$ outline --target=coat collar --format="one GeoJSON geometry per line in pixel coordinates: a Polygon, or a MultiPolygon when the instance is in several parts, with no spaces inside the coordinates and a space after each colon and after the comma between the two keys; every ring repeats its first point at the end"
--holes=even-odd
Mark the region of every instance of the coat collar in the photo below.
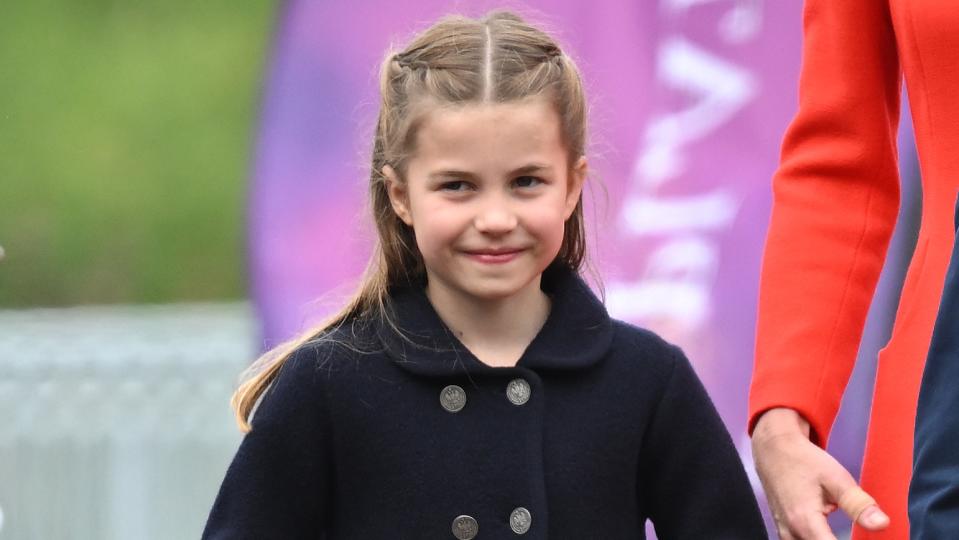
{"type": "MultiPolygon", "coordinates": [[[[552,299],[551,310],[543,327],[519,360],[517,367],[538,370],[568,370],[585,369],[597,363],[609,349],[613,332],[610,319],[604,306],[579,276],[566,268],[551,267],[543,274],[542,287],[552,299]]],[[[430,376],[452,376],[470,373],[495,373],[514,368],[495,368],[482,363],[457,339],[442,321],[427,298],[424,287],[411,287],[396,290],[391,295],[390,309],[395,326],[383,321],[377,325],[377,333],[386,353],[401,367],[417,375],[430,376]]]]}

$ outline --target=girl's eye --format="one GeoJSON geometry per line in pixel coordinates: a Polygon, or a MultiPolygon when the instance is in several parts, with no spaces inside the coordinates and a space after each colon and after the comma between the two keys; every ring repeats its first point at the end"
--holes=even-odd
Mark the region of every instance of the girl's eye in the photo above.
{"type": "Polygon", "coordinates": [[[439,188],[444,191],[464,191],[469,188],[469,184],[464,181],[451,181],[443,183],[439,188]]]}
{"type": "Polygon", "coordinates": [[[517,187],[524,188],[529,188],[537,186],[543,183],[542,179],[532,176],[523,176],[518,178],[513,182],[517,187]]]}

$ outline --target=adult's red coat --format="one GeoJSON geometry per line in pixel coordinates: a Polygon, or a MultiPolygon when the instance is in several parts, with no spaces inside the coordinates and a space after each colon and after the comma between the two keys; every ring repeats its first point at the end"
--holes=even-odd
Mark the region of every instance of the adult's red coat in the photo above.
{"type": "Polygon", "coordinates": [[[900,206],[896,142],[902,78],[906,79],[923,179],[922,225],[902,294],[891,340],[880,354],[861,482],[891,516],[892,526],[881,534],[855,530],[854,538],[908,539],[906,500],[911,468],[914,424],[918,390],[953,239],[953,212],[959,180],[959,10],[953,0],[807,0],[804,13],[804,41],[799,110],[785,136],[781,165],[773,180],[774,200],[762,271],[755,372],[750,397],[751,428],[762,411],[779,406],[795,408],[810,421],[815,442],[824,447],[854,363],[868,309],[880,272],[900,206]]]}

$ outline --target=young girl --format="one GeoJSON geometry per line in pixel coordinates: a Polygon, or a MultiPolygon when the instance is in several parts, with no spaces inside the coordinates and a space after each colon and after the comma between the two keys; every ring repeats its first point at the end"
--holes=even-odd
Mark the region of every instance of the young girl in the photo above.
{"type": "Polygon", "coordinates": [[[577,68],[548,36],[511,14],[499,12],[478,20],[455,17],[441,20],[383,63],[381,79],[381,105],[372,155],[370,195],[379,238],[370,268],[354,300],[328,323],[258,361],[233,400],[242,430],[248,431],[225,478],[204,532],[204,538],[457,539],[537,538],[614,540],[643,538],[645,521],[651,519],[660,538],[747,539],[766,537],[755,499],[729,435],[682,352],[649,332],[612,319],[578,274],[586,253],[581,192],[587,171],[585,157],[586,105],[577,68]]]}

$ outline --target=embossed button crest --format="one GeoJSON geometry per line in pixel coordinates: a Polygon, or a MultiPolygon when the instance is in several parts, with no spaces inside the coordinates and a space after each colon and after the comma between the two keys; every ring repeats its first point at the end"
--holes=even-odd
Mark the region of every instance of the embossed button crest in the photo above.
{"type": "Polygon", "coordinates": [[[466,515],[462,515],[455,518],[452,525],[452,530],[453,536],[459,540],[472,540],[477,536],[479,527],[477,522],[473,517],[466,515]]]}
{"type": "Polygon", "coordinates": [[[530,529],[532,520],[530,512],[526,508],[518,507],[510,514],[510,525],[512,530],[519,535],[525,534],[530,529]]]}
{"type": "Polygon", "coordinates": [[[449,385],[442,390],[440,394],[440,401],[443,408],[449,412],[454,413],[458,412],[464,408],[467,400],[465,391],[462,387],[455,385],[449,385]]]}
{"type": "Polygon", "coordinates": [[[510,381],[507,387],[507,396],[510,402],[517,406],[525,404],[529,400],[531,393],[531,389],[529,383],[523,379],[515,379],[510,381]]]}

